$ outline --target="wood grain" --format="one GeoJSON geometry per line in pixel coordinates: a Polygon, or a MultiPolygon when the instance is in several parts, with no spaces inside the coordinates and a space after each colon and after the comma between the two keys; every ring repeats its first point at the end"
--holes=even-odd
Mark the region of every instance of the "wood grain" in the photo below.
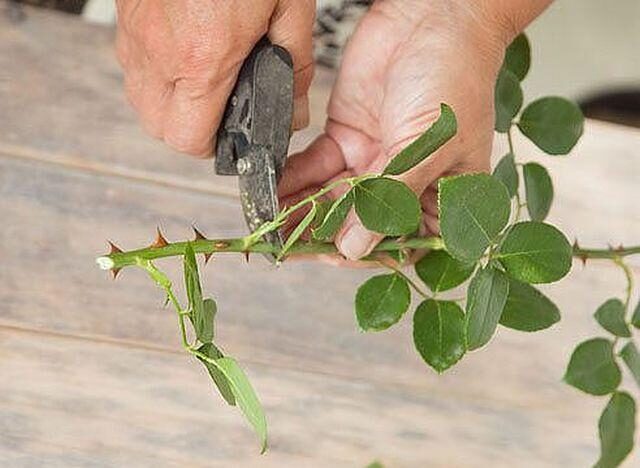
{"type": "MultiPolygon", "coordinates": [[[[569,280],[548,289],[565,314],[562,324],[542,334],[530,335],[502,330],[487,349],[468,356],[454,371],[439,378],[426,368],[412,348],[409,317],[389,333],[366,335],[357,332],[352,312],[352,294],[366,272],[341,271],[322,265],[290,263],[275,272],[258,257],[249,268],[240,258],[219,258],[206,271],[205,287],[219,298],[218,338],[228,352],[256,366],[269,366],[282,373],[283,383],[289,372],[302,372],[322,379],[337,378],[359,385],[390,388],[389,393],[427,395],[441,401],[531,412],[530,423],[537,430],[550,422],[545,411],[559,412],[559,419],[583,434],[582,444],[594,448],[593,425],[585,426],[581,415],[588,400],[559,381],[571,349],[583,338],[598,332],[591,313],[606,297],[621,292],[623,280],[613,268],[577,269],[569,280]]],[[[148,238],[149,226],[160,223],[171,238],[184,234],[184,227],[200,213],[211,213],[201,228],[208,232],[235,234],[242,228],[235,203],[188,191],[161,189],[153,185],[133,184],[115,177],[98,177],[22,160],[0,160],[2,179],[0,198],[8,202],[3,216],[12,220],[11,228],[2,232],[1,243],[6,267],[0,274],[3,307],[2,324],[34,330],[52,330],[96,342],[113,341],[128,347],[155,347],[175,351],[179,349],[176,323],[169,310],[160,308],[161,296],[140,271],[124,272],[121,280],[113,282],[93,266],[93,255],[101,250],[103,242],[96,233],[109,232],[123,245],[138,245],[148,238]]],[[[178,262],[164,263],[174,278],[179,278],[178,262]]],[[[376,401],[360,402],[375,413],[376,401]]],[[[476,437],[482,437],[485,429],[478,425],[476,437]]]]}
{"type": "Polygon", "coordinates": [[[338,377],[283,369],[266,365],[245,365],[260,394],[268,414],[271,431],[270,451],[263,458],[256,454],[257,442],[235,410],[214,399],[203,371],[183,356],[111,344],[0,329],[0,396],[0,462],[4,466],[38,466],[43,462],[52,467],[89,466],[310,466],[360,467],[377,458],[390,467],[513,466],[514,462],[523,467],[588,465],[596,453],[589,443],[598,402],[587,398],[577,414],[562,407],[532,408],[488,404],[483,401],[462,401],[418,391],[400,390],[391,385],[360,382],[338,377]]]}

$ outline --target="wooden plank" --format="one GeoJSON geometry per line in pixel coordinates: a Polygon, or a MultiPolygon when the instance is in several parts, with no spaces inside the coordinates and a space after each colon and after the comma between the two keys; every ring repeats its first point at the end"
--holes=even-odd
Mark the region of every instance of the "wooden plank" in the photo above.
{"type": "MultiPolygon", "coordinates": [[[[555,201],[550,214],[550,221],[558,226],[573,239],[578,239],[582,246],[635,245],[640,244],[640,209],[637,204],[640,199],[640,185],[637,178],[640,173],[640,130],[596,121],[588,121],[584,136],[569,156],[551,156],[545,155],[516,130],[514,134],[516,151],[519,162],[536,161],[548,167],[555,185],[555,201]]],[[[507,152],[506,138],[497,135],[494,161],[507,152]]],[[[631,262],[640,267],[640,259],[632,257],[631,262]]]]}
{"type": "Polygon", "coordinates": [[[453,398],[443,398],[414,388],[400,391],[388,382],[373,384],[262,365],[251,365],[246,368],[261,396],[268,415],[271,434],[271,449],[265,457],[256,455],[257,442],[236,411],[214,398],[204,373],[182,356],[103,343],[0,329],[0,419],[3,423],[0,441],[0,462],[5,466],[173,466],[364,466],[375,458],[392,467],[434,466],[494,467],[585,466],[597,456],[593,442],[594,422],[601,402],[588,397],[579,403],[538,408],[517,407],[504,403],[489,405],[480,401],[461,402],[453,398]]]}
{"type": "MultiPolygon", "coordinates": [[[[440,378],[428,371],[412,347],[410,316],[387,334],[360,334],[354,324],[352,298],[358,284],[370,273],[335,269],[327,266],[296,262],[286,264],[276,271],[257,257],[248,265],[237,257],[219,257],[205,271],[205,288],[219,299],[219,338],[224,348],[242,360],[374,382],[392,381],[396,386],[418,388],[447,397],[474,400],[506,401],[537,408],[548,407],[551,400],[565,405],[566,388],[558,382],[573,344],[597,328],[590,314],[605,298],[622,291],[623,279],[613,268],[577,269],[567,281],[549,288],[566,314],[563,324],[538,336],[503,330],[488,349],[470,356],[452,372],[440,378]],[[500,392],[494,390],[494,382],[502,382],[500,392]]],[[[162,190],[152,185],[132,184],[113,177],[97,177],[30,162],[0,159],[2,182],[0,188],[4,218],[12,221],[0,234],[4,269],[0,270],[2,323],[79,335],[116,338],[176,349],[179,341],[172,311],[160,308],[161,295],[141,271],[125,271],[117,282],[113,282],[92,263],[96,252],[102,252],[106,235],[125,247],[138,246],[151,239],[150,225],[161,224],[170,238],[185,237],[185,227],[197,219],[203,231],[227,236],[243,232],[237,204],[191,192],[162,190]]],[[[180,278],[180,264],[175,261],[161,263],[174,278],[180,278]]]]}
{"type": "MultiPolygon", "coordinates": [[[[151,240],[153,226],[160,223],[171,238],[184,238],[187,225],[195,221],[208,234],[237,235],[245,231],[237,203],[212,197],[206,193],[235,194],[228,181],[212,182],[202,164],[179,158],[143,137],[122,99],[118,73],[110,51],[111,33],[57,16],[45,17],[35,11],[22,26],[0,24],[0,100],[0,150],[11,155],[0,159],[0,215],[5,222],[0,233],[0,324],[28,329],[59,332],[70,337],[54,337],[41,333],[15,338],[16,331],[2,333],[0,351],[0,422],[0,465],[34,466],[44,457],[59,466],[81,465],[120,466],[134,458],[139,464],[217,464],[216,452],[185,457],[194,420],[203,424],[208,434],[225,433],[222,456],[251,447],[252,439],[235,414],[228,412],[213,421],[189,412],[188,421],[151,433],[159,424],[179,417],[175,410],[164,407],[168,399],[147,393],[152,386],[180,396],[180,411],[199,395],[210,397],[207,388],[180,355],[143,349],[178,350],[177,331],[171,312],[160,308],[161,298],[141,272],[124,272],[124,279],[112,284],[92,263],[107,236],[129,248],[151,240]],[[110,373],[133,353],[132,376],[110,373]],[[178,376],[189,385],[166,387],[166,376],[178,376]],[[117,408],[117,424],[110,418],[109,404],[117,408]],[[124,422],[134,415],[131,433],[124,422]],[[50,363],[49,356],[56,356],[63,364],[50,363]],[[95,362],[110,364],[94,371],[95,362]],[[68,418],[75,401],[78,411],[68,418]]],[[[574,344],[599,332],[590,314],[605,298],[622,293],[623,281],[618,271],[600,262],[585,270],[577,267],[568,280],[548,289],[565,313],[563,323],[549,331],[533,336],[502,330],[488,348],[466,358],[452,373],[439,378],[426,369],[411,347],[410,317],[389,333],[362,336],[354,327],[352,293],[367,273],[338,270],[319,265],[289,263],[276,272],[258,259],[249,267],[236,258],[221,258],[206,270],[206,285],[220,299],[219,334],[224,347],[248,365],[269,410],[277,409],[273,422],[280,445],[261,465],[354,466],[380,457],[391,466],[583,466],[595,458],[597,414],[603,402],[581,395],[558,381],[574,344]]],[[[557,204],[552,217],[570,233],[578,233],[582,243],[628,242],[638,238],[637,182],[640,133],[618,127],[589,123],[585,138],[572,158],[545,158],[557,183],[557,204]]],[[[519,154],[539,158],[532,146],[525,144],[519,154]]],[[[167,270],[178,279],[179,264],[167,263],[167,270]]],[[[247,450],[242,466],[258,463],[247,450]]]]}
{"type": "MultiPolygon", "coordinates": [[[[0,152],[24,158],[43,160],[91,171],[115,174],[134,179],[151,180],[166,185],[181,186],[235,197],[237,192],[235,178],[214,176],[211,160],[196,160],[176,153],[144,134],[124,96],[122,88],[122,73],[116,61],[113,48],[114,32],[112,28],[85,23],[73,16],[27,8],[27,20],[20,23],[11,23],[5,15],[0,15],[0,100],[2,107],[0,114],[0,152]]],[[[332,78],[331,72],[320,70],[311,94],[313,124],[306,130],[295,135],[292,142],[292,151],[299,150],[315,136],[324,123],[324,109],[332,78]]]]}

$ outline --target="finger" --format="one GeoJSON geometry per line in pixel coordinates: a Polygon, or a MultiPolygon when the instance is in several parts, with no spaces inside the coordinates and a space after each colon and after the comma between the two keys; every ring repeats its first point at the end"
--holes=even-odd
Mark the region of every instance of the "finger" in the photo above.
{"type": "Polygon", "coordinates": [[[424,212],[432,216],[438,216],[438,192],[436,188],[435,183],[426,189],[422,194],[420,198],[421,205],[424,212]]]}
{"type": "Polygon", "coordinates": [[[373,249],[384,237],[384,235],[372,232],[365,228],[357,217],[354,211],[351,211],[347,217],[345,223],[336,237],[336,245],[341,254],[350,260],[358,260],[370,253],[373,249]]]}
{"type": "Polygon", "coordinates": [[[287,49],[292,56],[294,68],[294,104],[293,127],[296,131],[309,125],[309,111],[308,92],[313,76],[312,34],[315,16],[315,0],[281,0],[272,18],[268,36],[272,42],[287,49]]]}
{"type": "Polygon", "coordinates": [[[162,138],[164,131],[165,116],[173,94],[173,83],[148,66],[146,66],[142,74],[142,83],[136,108],[140,116],[143,125],[146,131],[152,136],[156,138],[162,138]]]}
{"type": "MultiPolygon", "coordinates": [[[[337,199],[349,190],[350,190],[351,186],[343,183],[338,185],[334,188],[328,193],[330,199],[337,199]]],[[[337,181],[349,178],[354,177],[354,173],[352,169],[348,169],[338,174],[328,181],[326,185],[330,185],[337,181]]]]}
{"type": "Polygon", "coordinates": [[[167,107],[167,115],[164,124],[164,139],[166,143],[177,151],[200,157],[211,157],[214,134],[220,123],[227,99],[232,90],[239,68],[235,66],[224,74],[224,78],[216,75],[216,80],[183,78],[179,79],[175,82],[171,100],[167,107]]]}
{"type": "MultiPolygon", "coordinates": [[[[286,223],[281,230],[286,239],[293,230],[298,225],[311,209],[311,205],[308,205],[295,211],[289,216],[286,223]]],[[[318,191],[322,187],[310,187],[280,201],[281,209],[285,209],[294,205],[318,191]]],[[[320,196],[319,202],[324,199],[320,196]]]]}
{"type": "MultiPolygon", "coordinates": [[[[328,131],[333,132],[333,136],[339,144],[345,153],[345,159],[350,170],[358,174],[367,173],[381,173],[386,163],[380,145],[362,134],[358,135],[353,131],[342,126],[330,123],[327,127],[328,131]]],[[[355,261],[369,254],[375,246],[382,240],[385,236],[370,231],[364,227],[356,215],[355,210],[351,210],[335,239],[336,245],[341,254],[349,260],[355,261]]]]}
{"type": "MultiPolygon", "coordinates": [[[[341,253],[350,260],[357,260],[368,254],[385,236],[367,230],[352,211],[336,239],[336,244],[341,253]]],[[[446,157],[446,153],[441,153],[439,157],[430,157],[414,168],[396,178],[412,189],[417,196],[421,197],[426,188],[430,186],[455,163],[452,158],[446,157]]],[[[365,172],[377,173],[381,172],[393,155],[379,147],[377,156],[365,155],[365,159],[374,160],[365,172]]],[[[435,224],[431,222],[431,228],[435,224]]]]}
{"type": "Polygon", "coordinates": [[[309,147],[302,152],[292,156],[287,160],[278,189],[280,197],[287,197],[309,186],[322,185],[345,169],[344,157],[340,148],[334,140],[324,133],[313,141],[309,147]]]}
{"type": "Polygon", "coordinates": [[[134,109],[138,110],[139,100],[143,84],[144,54],[142,50],[138,45],[126,32],[123,27],[119,27],[116,42],[116,55],[124,73],[124,88],[127,99],[134,109]]]}
{"type": "Polygon", "coordinates": [[[310,261],[319,262],[337,267],[356,269],[365,269],[380,268],[380,266],[377,262],[369,261],[353,261],[345,259],[341,254],[337,253],[335,254],[295,254],[287,257],[287,263],[293,262],[310,261]]]}
{"type": "Polygon", "coordinates": [[[376,141],[354,128],[329,120],[326,126],[325,133],[319,137],[304,151],[289,158],[280,184],[279,191],[281,197],[285,197],[304,188],[314,185],[325,185],[327,180],[335,179],[338,174],[346,169],[352,174],[362,174],[368,170],[368,166],[372,158],[367,159],[367,155],[376,153],[379,149],[379,145],[376,141]]]}
{"type": "Polygon", "coordinates": [[[439,221],[438,217],[433,215],[425,214],[423,218],[423,221],[430,235],[438,236],[440,232],[440,228],[439,221]]]}

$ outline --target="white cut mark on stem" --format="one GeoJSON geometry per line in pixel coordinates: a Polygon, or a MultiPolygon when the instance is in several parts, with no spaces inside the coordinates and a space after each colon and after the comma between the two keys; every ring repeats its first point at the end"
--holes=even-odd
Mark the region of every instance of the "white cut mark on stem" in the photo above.
{"type": "Polygon", "coordinates": [[[114,262],[111,258],[104,256],[96,258],[96,262],[101,270],[111,270],[114,266],[114,262]]]}

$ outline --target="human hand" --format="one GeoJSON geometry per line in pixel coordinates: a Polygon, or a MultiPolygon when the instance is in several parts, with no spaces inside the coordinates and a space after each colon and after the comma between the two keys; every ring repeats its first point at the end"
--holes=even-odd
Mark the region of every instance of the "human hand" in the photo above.
{"type": "MultiPolygon", "coordinates": [[[[440,0],[388,0],[376,2],[360,23],[345,52],[342,65],[331,97],[325,131],[308,149],[289,158],[280,187],[281,203],[290,204],[334,180],[360,174],[381,172],[392,157],[418,137],[438,119],[441,101],[449,104],[457,114],[458,134],[454,139],[414,169],[399,177],[420,197],[424,212],[424,230],[435,235],[439,232],[436,181],[442,176],[489,170],[494,124],[493,95],[496,78],[503,59],[505,48],[517,33],[513,24],[487,8],[484,2],[440,0]]],[[[365,229],[352,212],[335,239],[341,253],[349,259],[358,259],[368,254],[383,237],[365,229]]]]}
{"type": "Polygon", "coordinates": [[[208,0],[117,0],[118,16],[117,39],[117,55],[125,73],[125,87],[127,95],[148,133],[164,141],[178,151],[204,157],[211,155],[214,135],[219,125],[228,98],[234,86],[242,63],[258,40],[266,34],[272,42],[284,47],[292,54],[294,65],[294,129],[302,128],[308,124],[308,104],[307,93],[313,74],[312,43],[312,30],[315,13],[315,0],[225,0],[212,2],[208,0]]]}

